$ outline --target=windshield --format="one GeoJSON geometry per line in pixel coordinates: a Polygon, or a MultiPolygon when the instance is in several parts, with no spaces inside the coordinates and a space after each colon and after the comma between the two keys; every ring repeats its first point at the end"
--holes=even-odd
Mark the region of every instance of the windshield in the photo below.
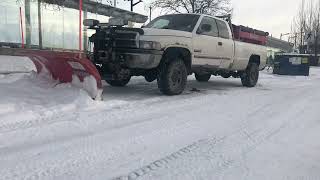
{"type": "Polygon", "coordinates": [[[169,15],[161,16],[155,19],[149,23],[146,27],[147,28],[166,29],[178,30],[183,31],[192,32],[200,16],[199,15],[189,14],[176,14],[172,15],[169,15]]]}

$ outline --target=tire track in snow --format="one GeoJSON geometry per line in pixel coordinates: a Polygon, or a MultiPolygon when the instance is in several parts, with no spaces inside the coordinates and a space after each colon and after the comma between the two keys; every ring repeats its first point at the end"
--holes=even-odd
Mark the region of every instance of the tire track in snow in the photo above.
{"type": "MultiPolygon", "coordinates": [[[[179,151],[170,155],[169,156],[162,159],[161,160],[163,166],[159,167],[159,161],[155,161],[155,162],[148,165],[129,174],[128,179],[130,176],[131,180],[133,177],[140,178],[140,177],[149,173],[168,166],[170,167],[170,164],[178,159],[184,157],[181,155],[185,154],[187,157],[189,154],[184,152],[188,152],[188,150],[184,148],[179,151]]],[[[88,162],[80,162],[78,163],[71,161],[62,166],[58,165],[50,165],[48,170],[45,171],[49,173],[42,172],[38,173],[41,175],[34,177],[40,177],[44,178],[46,176],[52,174],[50,173],[58,174],[62,172],[64,168],[60,169],[58,168],[64,167],[67,169],[72,170],[73,168],[85,165],[85,166],[89,165],[88,162]]],[[[228,167],[232,165],[232,163],[236,160],[223,158],[223,154],[220,154],[220,159],[224,160],[223,161],[217,162],[219,171],[222,171],[228,167]]],[[[240,129],[235,132],[231,134],[228,136],[224,137],[224,139],[228,139],[228,137],[233,136],[243,136],[248,137],[250,134],[242,132],[245,130],[241,129],[240,129]]],[[[255,142],[254,137],[250,137],[250,141],[241,142],[241,144],[246,144],[246,148],[248,146],[251,148],[255,148],[255,146],[249,146],[253,142],[255,142]]],[[[197,142],[189,147],[196,147],[196,148],[192,150],[194,151],[205,145],[205,143],[201,142],[202,143],[197,142]]],[[[211,149],[215,149],[216,143],[215,146],[212,146],[211,149]]],[[[259,141],[256,141],[256,144],[259,144],[259,141]]],[[[34,166],[39,168],[39,165],[34,166]]],[[[122,179],[126,177],[121,177],[122,179]]],[[[59,164],[61,163],[57,163],[55,164],[59,164]]],[[[273,134],[268,134],[271,135],[273,134]]]]}
{"type": "MultiPolygon", "coordinates": [[[[145,166],[135,170],[131,172],[127,175],[114,178],[111,180],[132,180],[137,179],[147,174],[151,171],[155,171],[168,166],[169,164],[178,159],[180,159],[191,154],[193,152],[200,148],[201,144],[202,144],[208,141],[209,140],[200,140],[196,142],[173,153],[161,159],[155,161],[145,166]]],[[[216,140],[211,140],[214,141],[216,140]]]]}
{"type": "MultiPolygon", "coordinates": [[[[91,113],[93,114],[102,110],[102,108],[100,107],[92,112],[92,110],[89,106],[89,108],[85,107],[78,107],[76,102],[73,103],[66,105],[68,106],[59,107],[61,106],[56,107],[58,108],[52,107],[49,109],[41,109],[36,112],[32,112],[32,118],[16,121],[3,121],[0,125],[0,134],[2,134],[14,131],[27,129],[30,128],[37,127],[45,125],[49,125],[58,122],[64,122],[66,121],[75,122],[80,118],[78,118],[81,113],[88,113],[93,112],[91,113]]],[[[122,102],[118,105],[117,101],[115,101],[115,105],[108,105],[104,106],[103,110],[108,111],[119,109],[119,105],[123,105],[125,103],[123,102],[122,102]]]]}
{"type": "MultiPolygon", "coordinates": [[[[68,159],[61,159],[54,161],[51,160],[42,162],[37,161],[33,163],[29,163],[27,167],[22,164],[17,165],[9,172],[17,172],[16,174],[12,173],[7,174],[9,171],[5,169],[0,169],[0,174],[2,174],[5,179],[11,179],[15,180],[15,177],[21,177],[20,174],[24,174],[25,179],[32,180],[37,180],[46,179],[52,177],[52,175],[58,177],[63,174],[68,173],[72,173],[73,170],[80,168],[85,168],[94,167],[94,165],[101,164],[105,163],[105,160],[110,158],[110,156],[106,156],[101,152],[96,152],[98,144],[88,144],[89,149],[84,152],[79,152],[84,155],[78,156],[81,158],[72,158],[68,157],[68,159]],[[41,167],[47,167],[44,169],[41,167]]],[[[130,145],[136,142],[132,142],[122,147],[121,143],[117,149],[126,149],[130,147],[130,145]]],[[[118,151],[114,151],[117,157],[120,152],[118,151]]],[[[71,153],[67,151],[63,154],[68,154],[71,153]]],[[[191,146],[188,148],[192,148],[195,146],[191,146]]],[[[100,151],[104,151],[104,149],[100,149],[100,151]]],[[[163,132],[167,135],[169,133],[163,132]]],[[[138,139],[143,137],[137,137],[138,139]]],[[[177,131],[172,130],[175,132],[177,131]]]]}
{"type": "MultiPolygon", "coordinates": [[[[229,135],[219,139],[201,140],[177,151],[161,159],[155,161],[149,164],[120,177],[112,178],[112,180],[128,180],[149,179],[153,179],[153,177],[160,177],[168,172],[175,172],[181,174],[188,174],[189,169],[191,171],[199,165],[202,166],[204,165],[210,167],[211,173],[218,176],[229,168],[239,165],[243,156],[244,156],[266,142],[272,137],[279,133],[281,129],[285,128],[285,123],[279,127],[276,127],[263,137],[247,136],[249,135],[243,132],[246,130],[239,130],[229,135]],[[199,163],[199,159],[206,159],[207,162],[203,162],[199,163]],[[238,149],[238,151],[230,153],[230,149],[238,149]]],[[[169,179],[167,177],[159,179],[169,179]]]]}
{"type": "Polygon", "coordinates": [[[55,112],[50,115],[46,115],[47,110],[38,111],[36,114],[33,114],[33,118],[27,120],[23,120],[14,122],[7,122],[3,123],[0,127],[0,134],[11,132],[13,131],[27,129],[32,127],[36,127],[44,125],[48,125],[57,122],[67,121],[71,121],[77,119],[78,114],[74,113],[74,110],[77,108],[75,107],[68,110],[59,111],[55,112]]]}
{"type": "MultiPolygon", "coordinates": [[[[74,168],[75,167],[79,167],[80,165],[78,164],[81,164],[81,166],[86,166],[89,164],[87,163],[83,163],[86,162],[86,161],[78,163],[71,161],[70,162],[66,162],[65,164],[61,166],[59,162],[51,164],[52,165],[44,165],[45,167],[49,167],[47,171],[49,172],[49,173],[41,172],[37,173],[41,175],[35,176],[37,175],[32,175],[36,177],[40,177],[44,178],[46,176],[50,175],[50,173],[51,173],[58,174],[64,172],[64,170],[62,169],[68,169],[70,170],[74,168]],[[59,170],[59,167],[65,167],[63,168],[59,170]]],[[[38,168],[36,167],[42,167],[42,165],[35,165],[33,170],[29,172],[37,172],[34,170],[38,168]]],[[[220,166],[226,166],[222,164],[228,164],[230,163],[223,162],[219,163],[223,165],[220,166]]],[[[37,178],[40,179],[42,178],[37,178]]],[[[174,103],[176,103],[175,101],[174,103]]],[[[129,109],[131,109],[130,107],[129,109]]],[[[160,113],[159,115],[161,115],[160,113]]]]}
{"type": "MultiPolygon", "coordinates": [[[[179,171],[178,167],[184,166],[182,162],[186,159],[190,159],[191,155],[197,156],[186,163],[191,164],[199,158],[199,156],[203,156],[203,150],[215,155],[209,158],[216,160],[213,174],[218,174],[235,165],[241,163],[242,157],[246,155],[258,147],[268,142],[271,138],[280,133],[282,129],[286,128],[290,122],[298,120],[291,120],[297,115],[291,114],[290,116],[286,116],[275,126],[267,127],[262,124],[259,128],[263,129],[260,131],[255,130],[250,133],[247,132],[249,121],[247,121],[243,127],[219,139],[201,140],[177,151],[161,159],[155,161],[147,165],[137,169],[125,175],[114,178],[111,180],[126,180],[147,179],[151,179],[154,177],[161,177],[165,171],[179,171]],[[228,149],[236,149],[239,148],[240,152],[228,154],[228,149]],[[215,148],[221,148],[220,152],[216,152],[215,148]],[[229,148],[227,144],[232,145],[229,148]],[[191,149],[188,147],[196,147],[191,149]],[[198,152],[202,150],[202,154],[198,152]],[[225,157],[227,158],[220,158],[225,157]]],[[[298,103],[293,104],[291,108],[296,109],[300,109],[300,112],[303,112],[304,104],[311,100],[309,95],[313,93],[307,92],[308,98],[303,97],[299,99],[298,103]]],[[[241,164],[245,171],[249,171],[245,164],[241,164]]],[[[270,108],[266,108],[266,110],[260,113],[266,113],[270,108]]],[[[194,166],[200,163],[195,162],[194,166]]],[[[181,174],[188,172],[184,171],[181,174]]],[[[302,93],[298,92],[297,95],[302,93]]],[[[280,106],[281,102],[277,105],[280,106]]],[[[295,113],[299,114],[299,111],[295,113]]],[[[304,92],[306,94],[305,89],[304,92]]]]}

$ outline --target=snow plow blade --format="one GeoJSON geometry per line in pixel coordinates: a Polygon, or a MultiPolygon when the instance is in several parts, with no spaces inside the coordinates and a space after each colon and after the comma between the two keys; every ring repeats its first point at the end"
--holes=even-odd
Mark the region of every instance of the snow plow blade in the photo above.
{"type": "Polygon", "coordinates": [[[70,83],[75,86],[85,90],[93,99],[97,100],[101,100],[102,91],[102,87],[101,76],[96,68],[83,52],[75,51],[60,51],[38,50],[29,49],[7,48],[0,48],[0,54],[3,55],[20,56],[24,56],[30,58],[35,65],[37,70],[37,74],[48,73],[51,75],[53,79],[59,81],[59,83],[70,83]]]}

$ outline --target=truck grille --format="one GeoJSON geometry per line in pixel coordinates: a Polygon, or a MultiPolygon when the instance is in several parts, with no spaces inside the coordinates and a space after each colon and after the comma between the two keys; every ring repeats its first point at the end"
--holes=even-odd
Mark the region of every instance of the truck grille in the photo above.
{"type": "Polygon", "coordinates": [[[115,33],[114,37],[115,39],[113,46],[117,48],[139,48],[139,34],[138,32],[130,31],[116,30],[115,33]]]}
{"type": "Polygon", "coordinates": [[[89,38],[90,42],[94,42],[94,52],[103,51],[104,53],[103,57],[109,57],[110,53],[112,50],[112,48],[139,48],[139,33],[138,31],[130,30],[132,28],[124,28],[122,29],[101,29],[97,30],[95,34],[94,34],[89,38]]]}

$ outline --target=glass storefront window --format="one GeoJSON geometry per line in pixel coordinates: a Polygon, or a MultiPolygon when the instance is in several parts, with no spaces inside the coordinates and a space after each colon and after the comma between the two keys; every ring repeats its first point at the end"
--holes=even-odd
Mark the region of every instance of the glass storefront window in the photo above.
{"type": "MultiPolygon", "coordinates": [[[[43,47],[50,48],[79,49],[78,39],[79,37],[79,11],[72,9],[64,8],[51,5],[42,5],[41,8],[42,21],[42,25],[43,47]]],[[[9,1],[0,1],[0,42],[21,43],[20,18],[19,12],[19,8],[21,5],[23,16],[23,22],[25,22],[24,15],[25,10],[24,8],[24,4],[17,4],[16,1],[11,2],[9,1]]],[[[38,16],[37,1],[31,1],[30,5],[31,27],[31,45],[39,45],[38,20],[38,16]]],[[[98,15],[90,13],[87,13],[87,18],[92,18],[100,20],[102,22],[108,22],[108,17],[98,15]]],[[[23,23],[24,29],[24,33],[26,37],[26,27],[23,23]]],[[[88,29],[88,36],[93,33],[88,29]]]]}

